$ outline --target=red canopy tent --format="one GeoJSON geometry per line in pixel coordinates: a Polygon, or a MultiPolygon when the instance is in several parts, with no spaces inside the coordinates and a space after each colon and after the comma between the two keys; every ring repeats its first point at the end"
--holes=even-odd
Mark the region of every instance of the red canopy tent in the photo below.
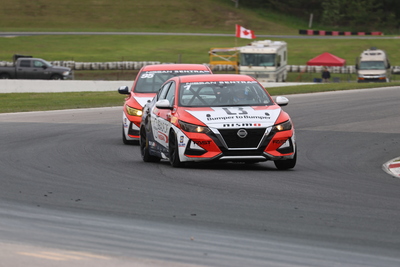
{"type": "Polygon", "coordinates": [[[307,65],[312,66],[345,66],[346,62],[347,61],[327,52],[324,53],[312,59],[307,62],[307,65]]]}

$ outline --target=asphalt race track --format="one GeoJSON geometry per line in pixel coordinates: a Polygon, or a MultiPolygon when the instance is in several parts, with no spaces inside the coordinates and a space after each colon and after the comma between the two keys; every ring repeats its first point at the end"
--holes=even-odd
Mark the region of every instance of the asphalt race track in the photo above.
{"type": "Polygon", "coordinates": [[[8,114],[0,114],[0,266],[235,266],[400,266],[400,180],[382,171],[382,163],[399,156],[400,111],[399,106],[400,88],[385,88],[287,96],[291,102],[284,109],[289,112],[295,124],[298,144],[298,165],[291,171],[277,171],[272,162],[253,164],[198,164],[180,169],[173,168],[167,163],[142,163],[138,146],[122,145],[121,134],[122,107],[8,114]]]}

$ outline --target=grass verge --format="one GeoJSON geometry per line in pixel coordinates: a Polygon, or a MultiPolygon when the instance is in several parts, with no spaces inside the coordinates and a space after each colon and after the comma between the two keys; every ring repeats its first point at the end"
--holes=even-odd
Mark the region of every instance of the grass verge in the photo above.
{"type": "Polygon", "coordinates": [[[116,91],[105,92],[81,92],[47,93],[8,93],[0,94],[0,113],[9,113],[20,112],[37,111],[58,110],[69,109],[90,108],[101,107],[122,106],[125,97],[116,91]]]}
{"type": "MultiPolygon", "coordinates": [[[[8,93],[0,94],[0,113],[7,113],[22,112],[55,110],[89,108],[102,107],[122,106],[125,96],[120,94],[116,91],[108,91],[106,92],[78,92],[56,93],[8,93]]],[[[346,90],[371,88],[393,86],[400,86],[400,82],[394,82],[389,84],[368,83],[364,84],[350,83],[337,83],[319,84],[268,88],[269,93],[273,96],[306,93],[346,90]]]]}

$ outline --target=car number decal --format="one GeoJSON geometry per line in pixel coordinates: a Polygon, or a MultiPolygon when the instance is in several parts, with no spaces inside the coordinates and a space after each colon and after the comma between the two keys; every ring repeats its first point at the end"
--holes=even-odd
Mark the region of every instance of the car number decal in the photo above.
{"type": "Polygon", "coordinates": [[[140,78],[143,79],[153,78],[154,76],[154,74],[152,73],[143,73],[140,78]]]}
{"type": "Polygon", "coordinates": [[[234,108],[236,109],[240,112],[237,112],[239,113],[231,111],[234,109],[232,108],[221,108],[229,115],[234,115],[238,114],[241,115],[248,114],[248,112],[244,110],[244,108],[242,107],[238,107],[240,108],[234,108]]]}

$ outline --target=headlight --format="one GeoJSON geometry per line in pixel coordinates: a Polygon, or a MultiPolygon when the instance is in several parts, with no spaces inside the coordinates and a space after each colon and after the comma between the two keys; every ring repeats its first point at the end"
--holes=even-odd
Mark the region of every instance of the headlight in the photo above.
{"type": "Polygon", "coordinates": [[[287,121],[277,125],[273,126],[273,129],[272,130],[276,132],[290,130],[292,128],[292,124],[291,124],[290,120],[287,121]]]}
{"type": "Polygon", "coordinates": [[[64,76],[68,76],[70,74],[69,71],[66,71],[61,74],[64,76]]]}
{"type": "Polygon", "coordinates": [[[142,110],[133,108],[127,105],[126,106],[126,110],[129,115],[134,116],[138,116],[138,117],[142,116],[142,112],[143,114],[142,110]]]}
{"type": "Polygon", "coordinates": [[[179,120],[179,124],[182,130],[183,130],[187,132],[206,133],[207,133],[211,130],[208,127],[192,124],[184,122],[179,120]]]}

